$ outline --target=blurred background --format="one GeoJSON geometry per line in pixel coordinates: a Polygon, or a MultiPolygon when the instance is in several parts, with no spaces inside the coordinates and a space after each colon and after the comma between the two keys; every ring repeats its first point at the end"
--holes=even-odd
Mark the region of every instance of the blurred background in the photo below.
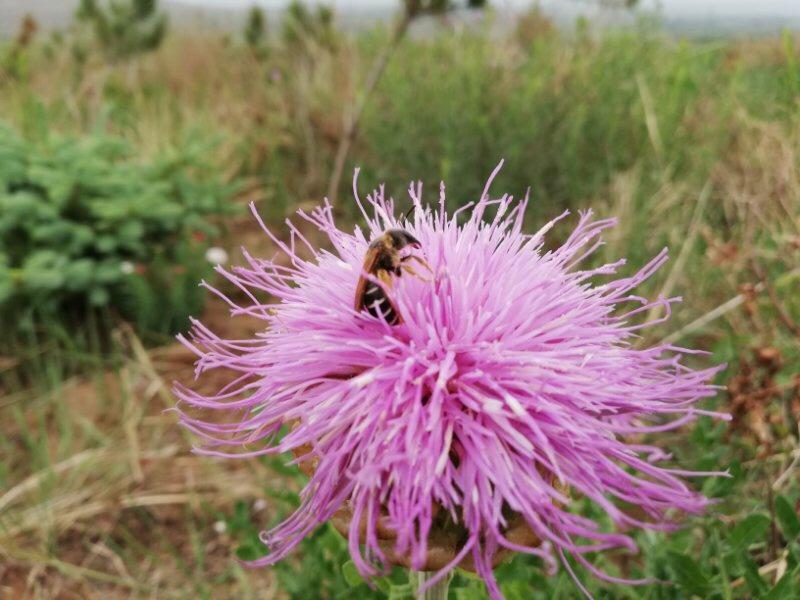
{"type": "MultiPolygon", "coordinates": [[[[343,539],[324,527],[280,566],[249,572],[233,560],[263,555],[257,534],[293,509],[304,477],[282,459],[219,461],[191,455],[192,438],[174,425],[172,381],[191,381],[193,356],[173,341],[194,314],[227,338],[249,337],[261,325],[246,318],[230,319],[227,305],[196,285],[204,279],[246,303],[213,272],[214,264],[238,264],[242,244],[257,257],[277,252],[245,208],[252,200],[273,232],[286,235],[285,218],[329,196],[344,227],[359,223],[349,192],[353,168],[360,165],[363,191],[383,182],[402,204],[409,180],[421,179],[433,193],[444,178],[451,207],[477,199],[489,173],[502,157],[507,162],[493,189],[521,195],[533,189],[527,224],[533,230],[568,207],[620,218],[595,260],[626,258],[632,272],[667,244],[673,258],[639,293],[683,296],[670,321],[643,332],[642,346],[664,340],[712,352],[694,359],[697,365],[726,362],[718,396],[707,405],[733,414],[730,424],[703,420],[659,440],[684,469],[729,469],[732,478],[695,481],[717,504],[676,534],[636,533],[643,552],[596,555],[597,566],[619,576],[652,576],[665,583],[635,588],[599,583],[578,566],[576,572],[597,598],[800,598],[800,431],[800,7],[795,0],[542,1],[342,0],[325,5],[275,1],[0,0],[0,598],[411,598],[403,573],[394,572],[371,590],[354,571],[343,539]]],[[[580,594],[566,572],[548,579],[533,558],[519,556],[497,570],[508,599],[575,598],[580,594]]],[[[482,583],[460,573],[450,597],[465,600],[486,598],[482,583]]],[[[230,375],[216,372],[200,382],[206,391],[217,389],[230,375]]],[[[552,233],[554,245],[567,234],[570,223],[552,233]]],[[[323,241],[299,221],[297,226],[317,244],[323,241]]],[[[598,510],[578,500],[575,510],[598,510]]]]}

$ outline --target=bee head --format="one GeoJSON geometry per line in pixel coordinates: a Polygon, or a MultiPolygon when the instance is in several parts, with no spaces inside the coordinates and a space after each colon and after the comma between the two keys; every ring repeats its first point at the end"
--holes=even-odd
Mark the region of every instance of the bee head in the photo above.
{"type": "Polygon", "coordinates": [[[414,248],[420,248],[421,245],[419,241],[408,232],[402,229],[391,229],[386,232],[386,234],[391,240],[393,247],[398,250],[402,249],[407,246],[410,246],[414,248]]]}

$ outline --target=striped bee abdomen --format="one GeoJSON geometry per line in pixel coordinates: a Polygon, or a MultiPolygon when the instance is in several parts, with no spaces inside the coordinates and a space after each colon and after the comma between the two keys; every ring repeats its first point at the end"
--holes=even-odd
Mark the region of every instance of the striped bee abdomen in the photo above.
{"type": "Polygon", "coordinates": [[[399,315],[383,288],[374,282],[369,282],[366,287],[363,300],[363,304],[368,313],[374,316],[378,317],[382,315],[389,325],[394,325],[399,323],[399,315]]]}

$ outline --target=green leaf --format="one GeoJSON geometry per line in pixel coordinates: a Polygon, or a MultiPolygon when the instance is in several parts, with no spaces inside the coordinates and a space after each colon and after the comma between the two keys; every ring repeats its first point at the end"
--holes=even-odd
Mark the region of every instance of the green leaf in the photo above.
{"type": "Polygon", "coordinates": [[[764,537],[770,525],[771,521],[767,516],[759,514],[751,514],[736,525],[732,531],[729,540],[731,547],[734,552],[738,553],[745,549],[753,543],[764,537]]]}
{"type": "Polygon", "coordinates": [[[9,273],[5,271],[0,270],[0,303],[2,303],[12,296],[14,290],[13,281],[9,273]]]}
{"type": "Polygon", "coordinates": [[[681,587],[689,593],[705,597],[709,589],[709,582],[708,578],[701,570],[697,561],[689,556],[668,550],[667,554],[669,565],[681,587]]]}
{"type": "Polygon", "coordinates": [[[740,461],[734,460],[728,467],[730,477],[720,477],[710,478],[705,481],[703,485],[703,492],[708,496],[717,498],[726,496],[732,493],[741,479],[742,471],[740,461]]]}
{"type": "Polygon", "coordinates": [[[94,306],[103,306],[107,304],[110,298],[108,291],[104,288],[97,287],[90,290],[88,297],[90,303],[94,306]]]}
{"type": "Polygon", "coordinates": [[[791,503],[783,496],[778,496],[775,501],[776,517],[781,530],[785,538],[790,542],[800,536],[800,520],[791,503]]]}
{"type": "Polygon", "coordinates": [[[389,589],[388,600],[412,600],[414,596],[411,584],[405,583],[407,584],[393,584],[389,589]]]}
{"type": "Polygon", "coordinates": [[[390,593],[390,589],[394,584],[389,577],[383,577],[372,580],[379,590],[388,595],[390,593]]]}
{"type": "Polygon", "coordinates": [[[794,564],[800,564],[800,542],[793,542],[788,544],[787,548],[789,552],[789,556],[792,560],[794,564]]]}
{"type": "Polygon", "coordinates": [[[65,280],[63,272],[53,268],[26,268],[23,272],[22,279],[27,289],[33,291],[34,293],[51,292],[62,286],[65,280]]]}
{"type": "Polygon", "coordinates": [[[763,600],[788,600],[797,599],[799,590],[797,583],[797,579],[800,574],[800,567],[796,567],[793,571],[785,573],[772,589],[763,598],[763,600]]]}
{"type": "Polygon", "coordinates": [[[250,561],[255,560],[261,557],[264,554],[257,548],[251,544],[244,544],[236,549],[236,556],[241,560],[246,561],[250,561]]]}
{"type": "Polygon", "coordinates": [[[346,561],[342,566],[342,572],[345,580],[351,587],[355,587],[365,583],[364,580],[358,571],[353,561],[346,561]]]}
{"type": "MultiPolygon", "coordinates": [[[[467,587],[454,589],[455,600],[486,600],[488,596],[481,588],[484,587],[471,586],[467,587]]],[[[503,587],[503,594],[509,599],[513,599],[517,597],[509,594],[506,588],[507,587],[503,587]]]]}
{"type": "Polygon", "coordinates": [[[755,562],[746,555],[744,555],[742,559],[744,567],[744,571],[743,575],[746,582],[753,595],[757,598],[759,598],[766,592],[768,588],[766,583],[758,572],[758,568],[755,562]]]}
{"type": "Polygon", "coordinates": [[[94,276],[96,263],[90,259],[80,259],[71,263],[66,267],[65,272],[66,281],[65,286],[67,290],[81,291],[91,286],[94,276]]]}
{"type": "Polygon", "coordinates": [[[118,245],[117,240],[113,236],[109,235],[101,235],[96,238],[95,245],[98,251],[102,253],[111,253],[116,249],[118,245]]]}

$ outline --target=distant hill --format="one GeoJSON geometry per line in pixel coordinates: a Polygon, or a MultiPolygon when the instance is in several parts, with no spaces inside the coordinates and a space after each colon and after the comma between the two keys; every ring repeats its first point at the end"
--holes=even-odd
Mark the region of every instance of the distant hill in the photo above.
{"type": "MultiPolygon", "coordinates": [[[[26,14],[31,14],[44,30],[62,29],[70,25],[79,0],[0,0],[0,37],[12,36],[17,32],[21,21],[26,14]]],[[[247,12],[245,8],[229,8],[192,5],[191,0],[168,1],[163,3],[165,11],[169,14],[172,25],[179,28],[191,28],[196,27],[238,31],[243,25],[247,12]]],[[[393,12],[386,8],[360,8],[338,13],[340,24],[347,29],[357,28],[389,17],[393,12]]],[[[279,17],[281,10],[267,10],[268,19],[273,20],[279,17]]]]}
{"type": "MultiPolygon", "coordinates": [[[[701,16],[668,16],[660,20],[667,30],[693,37],[712,37],[736,35],[763,35],[774,34],[786,28],[800,30],[800,9],[796,17],[776,16],[745,17],[741,16],[727,17],[723,15],[701,16]]],[[[70,24],[79,0],[0,0],[0,37],[12,36],[18,30],[20,22],[26,14],[32,14],[43,29],[48,30],[65,28],[70,24]]],[[[166,0],[163,5],[170,16],[173,27],[181,29],[196,28],[217,29],[225,31],[237,31],[241,29],[247,12],[245,8],[211,7],[207,5],[193,5],[191,0],[166,0]]],[[[341,26],[346,29],[357,29],[391,17],[393,11],[384,4],[375,8],[354,8],[339,11],[337,16],[341,26]]],[[[545,2],[544,10],[558,23],[570,27],[577,15],[591,10],[583,2],[545,2]]],[[[602,25],[624,24],[631,21],[631,17],[605,13],[595,19],[602,25]]],[[[270,21],[278,20],[281,10],[266,10],[270,21]]],[[[506,8],[502,21],[508,21],[510,9],[506,8]]]]}
{"type": "MultiPolygon", "coordinates": [[[[62,29],[69,26],[73,19],[74,13],[80,0],[0,0],[0,36],[7,36],[12,35],[18,30],[19,24],[26,14],[32,14],[43,30],[62,29]]],[[[228,28],[239,24],[239,11],[232,11],[224,9],[196,8],[186,4],[176,4],[166,3],[165,7],[175,24],[185,23],[191,26],[195,21],[206,22],[212,25],[224,28],[228,28]]]]}

